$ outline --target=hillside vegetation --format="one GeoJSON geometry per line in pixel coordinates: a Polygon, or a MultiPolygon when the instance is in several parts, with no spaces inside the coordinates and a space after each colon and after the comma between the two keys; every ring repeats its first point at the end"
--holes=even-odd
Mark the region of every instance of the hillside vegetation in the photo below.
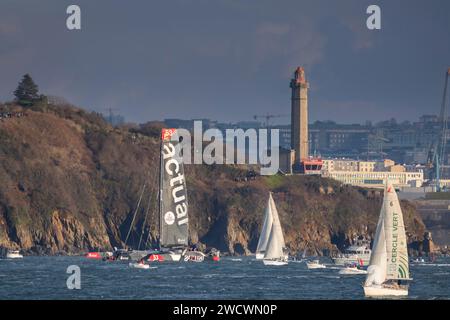
{"type": "MultiPolygon", "coordinates": [[[[26,116],[0,120],[0,246],[23,249],[32,253],[58,254],[74,254],[99,248],[123,247],[142,188],[145,183],[144,195],[127,245],[136,247],[140,237],[149,240],[148,246],[155,245],[157,234],[157,187],[159,164],[159,131],[162,124],[152,123],[138,127],[112,128],[99,115],[66,105],[54,106],[38,105],[26,110],[26,116]],[[149,227],[142,230],[147,206],[150,212],[147,220],[149,227]]],[[[292,253],[308,248],[310,254],[326,253],[341,248],[358,235],[373,236],[381,203],[381,196],[378,191],[370,191],[342,185],[338,182],[318,177],[294,176],[280,176],[260,177],[251,181],[235,181],[236,176],[244,176],[247,168],[240,166],[215,166],[189,165],[186,169],[189,198],[191,240],[232,253],[245,254],[255,250],[263,218],[263,214],[269,191],[272,191],[277,205],[287,244],[292,253]]],[[[410,241],[420,240],[425,228],[414,207],[406,202],[402,202],[410,241]]],[[[16,105],[8,109],[23,110],[16,105]]]]}

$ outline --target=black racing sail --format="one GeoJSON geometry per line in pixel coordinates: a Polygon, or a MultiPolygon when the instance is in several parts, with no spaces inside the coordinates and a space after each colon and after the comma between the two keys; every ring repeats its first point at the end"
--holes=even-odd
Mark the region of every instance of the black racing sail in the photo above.
{"type": "Polygon", "coordinates": [[[160,243],[160,249],[167,248],[178,248],[188,246],[188,204],[186,183],[184,173],[183,159],[180,151],[181,147],[176,129],[162,129],[161,138],[160,161],[160,188],[159,197],[160,243]]]}

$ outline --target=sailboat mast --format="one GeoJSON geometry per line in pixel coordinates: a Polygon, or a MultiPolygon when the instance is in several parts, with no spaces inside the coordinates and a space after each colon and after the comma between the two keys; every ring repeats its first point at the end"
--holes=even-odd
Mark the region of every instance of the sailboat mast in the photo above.
{"type": "Polygon", "coordinates": [[[161,245],[162,231],[163,229],[161,216],[162,212],[162,200],[161,202],[162,196],[162,189],[163,169],[163,162],[162,149],[163,143],[162,138],[161,136],[160,149],[160,153],[159,151],[160,159],[159,180],[158,205],[159,204],[158,216],[159,222],[159,233],[157,237],[158,241],[158,246],[161,251],[161,245]]]}

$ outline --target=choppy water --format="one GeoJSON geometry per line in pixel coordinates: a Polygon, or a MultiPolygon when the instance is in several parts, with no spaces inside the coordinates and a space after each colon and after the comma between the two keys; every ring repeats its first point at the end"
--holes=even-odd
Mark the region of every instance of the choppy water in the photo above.
{"type": "MultiPolygon", "coordinates": [[[[199,263],[170,263],[160,264],[154,269],[143,270],[130,268],[127,262],[107,262],[91,260],[81,257],[26,257],[22,260],[0,260],[0,299],[218,299],[363,299],[362,283],[365,275],[338,275],[339,268],[329,263],[327,269],[307,270],[305,263],[293,262],[283,267],[269,267],[249,257],[245,257],[240,260],[225,257],[218,263],[209,262],[199,263]],[[67,290],[66,282],[68,275],[65,271],[69,265],[78,265],[81,270],[81,290],[67,290]]],[[[435,263],[427,265],[412,265],[411,270],[414,280],[411,285],[409,299],[450,299],[450,258],[440,258],[435,263]]]]}

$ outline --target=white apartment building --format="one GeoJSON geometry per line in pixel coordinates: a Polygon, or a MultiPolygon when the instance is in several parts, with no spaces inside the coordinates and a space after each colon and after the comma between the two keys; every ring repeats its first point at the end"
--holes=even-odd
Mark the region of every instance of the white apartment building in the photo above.
{"type": "Polygon", "coordinates": [[[375,172],[343,171],[327,171],[322,173],[323,178],[324,177],[332,178],[346,184],[363,187],[367,187],[382,188],[388,179],[395,187],[421,187],[423,183],[423,172],[391,172],[387,171],[375,172]]]}
{"type": "Polygon", "coordinates": [[[424,181],[424,175],[422,170],[406,171],[405,166],[397,165],[391,160],[375,161],[363,161],[340,159],[327,159],[323,161],[322,176],[334,179],[346,184],[363,187],[382,188],[388,179],[396,187],[421,187],[424,181]]]}

